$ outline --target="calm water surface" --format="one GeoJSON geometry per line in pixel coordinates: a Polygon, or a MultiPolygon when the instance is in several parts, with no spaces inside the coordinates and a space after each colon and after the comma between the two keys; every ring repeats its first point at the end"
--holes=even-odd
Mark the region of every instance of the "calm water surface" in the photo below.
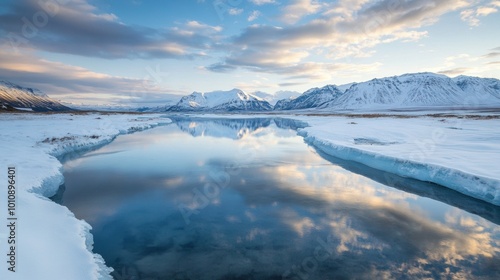
{"type": "Polygon", "coordinates": [[[467,279],[500,279],[500,208],[464,196],[436,185],[402,178],[358,164],[323,155],[305,143],[294,131],[303,124],[284,119],[207,120],[179,118],[172,124],[142,132],[118,137],[113,143],[64,164],[65,186],[57,198],[80,218],[91,224],[95,243],[94,251],[102,255],[108,266],[115,268],[114,279],[411,279],[420,278],[467,279]]]}

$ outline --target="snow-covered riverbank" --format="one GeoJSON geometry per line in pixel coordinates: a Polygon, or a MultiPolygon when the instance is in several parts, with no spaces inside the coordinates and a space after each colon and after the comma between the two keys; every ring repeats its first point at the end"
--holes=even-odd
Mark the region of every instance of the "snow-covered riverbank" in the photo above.
{"type": "Polygon", "coordinates": [[[500,205],[500,130],[500,119],[470,119],[454,117],[444,118],[421,117],[415,118],[393,117],[366,118],[356,117],[298,117],[312,126],[299,131],[308,143],[333,156],[344,159],[356,161],[371,167],[406,177],[433,182],[496,205],[500,205]]]}
{"type": "Polygon", "coordinates": [[[17,114],[0,114],[0,171],[2,169],[0,199],[1,203],[0,216],[2,223],[7,223],[7,168],[13,165],[16,169],[16,197],[15,214],[17,218],[15,236],[15,273],[6,269],[12,265],[7,263],[7,256],[6,246],[12,234],[6,230],[6,225],[1,225],[4,229],[0,231],[0,242],[2,250],[2,264],[0,268],[0,279],[110,279],[109,271],[100,256],[92,253],[92,237],[89,233],[90,227],[86,222],[76,219],[68,209],[47,199],[55,193],[62,182],[61,165],[57,157],[69,152],[88,149],[112,141],[116,135],[145,129],[171,121],[158,115],[90,114],[57,114],[51,115],[17,114]]]}

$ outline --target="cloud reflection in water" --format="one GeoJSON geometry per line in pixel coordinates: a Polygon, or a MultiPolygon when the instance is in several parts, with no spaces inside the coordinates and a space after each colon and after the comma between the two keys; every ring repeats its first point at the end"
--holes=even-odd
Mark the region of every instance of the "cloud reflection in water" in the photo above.
{"type": "MultiPolygon", "coordinates": [[[[90,222],[94,229],[95,251],[103,255],[108,265],[113,266],[121,276],[157,279],[281,279],[286,271],[290,279],[392,278],[497,278],[500,274],[497,265],[500,261],[500,232],[494,215],[487,220],[435,200],[441,196],[421,191],[436,186],[403,178],[390,178],[396,188],[382,185],[388,177],[366,167],[332,160],[311,150],[293,130],[297,127],[270,120],[226,120],[207,121],[182,119],[177,124],[131,135],[119,137],[117,141],[94,152],[94,156],[80,158],[65,164],[66,190],[63,201],[77,216],[90,222]],[[194,190],[213,180],[211,173],[224,172],[236,163],[239,168],[231,175],[227,186],[186,224],[178,208],[179,203],[192,203],[194,190]],[[329,252],[328,258],[311,268],[303,265],[313,257],[318,246],[329,252]]],[[[486,212],[487,206],[459,196],[451,202],[486,212]]]]}

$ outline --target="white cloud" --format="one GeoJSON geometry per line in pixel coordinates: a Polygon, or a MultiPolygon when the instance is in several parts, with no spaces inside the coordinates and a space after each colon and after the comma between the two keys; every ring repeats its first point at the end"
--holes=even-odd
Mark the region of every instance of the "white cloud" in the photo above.
{"type": "Polygon", "coordinates": [[[358,11],[366,4],[370,2],[372,0],[341,0],[336,3],[331,5],[325,12],[324,14],[325,16],[338,15],[342,15],[343,17],[352,18],[355,14],[358,11]]]}
{"type": "Polygon", "coordinates": [[[253,4],[257,5],[261,6],[260,5],[270,4],[274,4],[277,2],[274,0],[251,0],[249,1],[253,3],[253,4]]]}
{"type": "Polygon", "coordinates": [[[473,9],[469,9],[462,11],[460,14],[462,20],[467,22],[470,26],[478,26],[480,22],[478,18],[476,17],[475,12],[473,9]]]}
{"type": "MultiPolygon", "coordinates": [[[[291,18],[297,20],[302,15],[309,13],[318,13],[324,11],[321,15],[303,24],[287,25],[283,27],[264,25],[252,25],[248,27],[228,45],[230,52],[221,62],[210,65],[207,69],[218,72],[225,72],[240,68],[247,69],[257,72],[279,74],[291,79],[323,79],[328,78],[339,69],[348,72],[352,64],[342,64],[334,61],[348,57],[355,57],[360,58],[373,56],[376,46],[396,41],[407,42],[416,42],[429,34],[421,28],[435,23],[443,14],[467,7],[468,3],[460,0],[409,0],[401,2],[390,0],[373,1],[361,0],[353,1],[353,6],[349,5],[352,1],[342,1],[326,6],[316,2],[299,0],[286,7],[297,7],[303,4],[307,7],[291,18]],[[310,61],[313,54],[333,61],[317,62],[310,61]]],[[[381,65],[377,63],[358,65],[365,71],[372,71],[381,65]]]]}
{"type": "Polygon", "coordinates": [[[476,11],[477,15],[480,16],[486,16],[490,14],[495,13],[498,11],[496,8],[490,7],[479,7],[476,11]]]}
{"type": "Polygon", "coordinates": [[[188,23],[187,21],[186,27],[192,30],[201,31],[215,32],[219,32],[222,31],[222,27],[220,26],[212,26],[198,22],[199,21],[189,21],[188,23]]]}
{"type": "Polygon", "coordinates": [[[191,21],[186,24],[178,23],[166,28],[153,28],[136,25],[128,25],[120,21],[114,14],[100,13],[98,8],[83,0],[73,0],[59,7],[56,15],[47,17],[47,22],[40,28],[32,27],[29,36],[20,19],[32,15],[37,15],[41,12],[38,0],[26,0],[24,1],[10,1],[0,14],[0,41],[0,47],[6,48],[11,46],[17,48],[35,48],[42,51],[108,59],[148,59],[169,58],[188,59],[197,57],[199,52],[204,50],[216,41],[216,33],[223,29],[219,26],[211,26],[195,21],[191,21]]]}
{"type": "Polygon", "coordinates": [[[321,4],[314,0],[292,0],[290,4],[286,5],[282,10],[282,14],[279,19],[284,22],[289,24],[293,24],[297,22],[302,18],[308,15],[314,14],[318,12],[322,8],[321,4]]]}
{"type": "Polygon", "coordinates": [[[496,0],[495,0],[486,5],[476,6],[466,10],[462,11],[460,15],[462,20],[466,22],[471,26],[476,27],[474,26],[479,26],[480,22],[480,17],[484,17],[494,13],[498,12],[498,7],[500,7],[500,1],[496,0]]]}
{"type": "Polygon", "coordinates": [[[248,18],[249,23],[250,22],[255,20],[259,17],[261,16],[261,12],[256,10],[252,11],[254,12],[251,12],[248,18]]]}
{"type": "Polygon", "coordinates": [[[243,9],[234,8],[230,8],[232,9],[229,9],[228,13],[231,15],[238,15],[242,13],[243,11],[243,9]]]}
{"type": "Polygon", "coordinates": [[[491,52],[481,56],[475,56],[465,53],[458,54],[446,57],[445,59],[436,66],[424,70],[444,74],[450,76],[467,75],[485,77],[497,77],[494,73],[500,69],[498,64],[495,60],[500,54],[500,53],[496,52],[496,49],[492,49],[491,52]]]}
{"type": "Polygon", "coordinates": [[[499,0],[495,0],[491,2],[491,5],[496,7],[500,7],[500,1],[499,0]]]}

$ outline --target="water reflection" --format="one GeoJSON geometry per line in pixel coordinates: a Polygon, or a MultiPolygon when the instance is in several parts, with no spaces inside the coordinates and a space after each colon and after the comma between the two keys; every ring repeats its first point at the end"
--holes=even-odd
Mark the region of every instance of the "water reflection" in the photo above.
{"type": "Polygon", "coordinates": [[[449,205],[454,206],[466,211],[480,216],[500,226],[500,207],[482,201],[465,195],[456,191],[450,189],[430,182],[425,182],[409,178],[404,178],[389,172],[381,171],[356,162],[343,160],[343,159],[333,157],[316,148],[315,151],[326,160],[354,173],[362,175],[382,184],[424,197],[443,202],[449,205]]]}
{"type": "Polygon", "coordinates": [[[246,135],[251,134],[255,134],[257,130],[269,127],[272,123],[279,128],[286,130],[296,130],[300,128],[308,127],[306,123],[297,120],[282,118],[242,118],[237,120],[226,118],[210,118],[209,122],[206,118],[180,116],[172,116],[170,117],[181,130],[190,134],[195,137],[204,136],[209,136],[221,138],[240,139],[246,135]]]}
{"type": "Polygon", "coordinates": [[[95,251],[103,256],[108,264],[116,269],[116,279],[247,279],[442,278],[499,278],[500,232],[498,226],[490,222],[498,222],[498,207],[452,195],[445,190],[429,191],[437,186],[378,172],[369,168],[320,155],[302,142],[293,129],[302,124],[271,119],[236,120],[220,119],[211,121],[181,118],[173,125],[118,138],[115,142],[83,157],[65,164],[66,191],[63,196],[64,203],[80,218],[87,220],[93,227],[95,251]],[[458,205],[471,212],[479,212],[490,221],[436,200],[458,205]]]}

